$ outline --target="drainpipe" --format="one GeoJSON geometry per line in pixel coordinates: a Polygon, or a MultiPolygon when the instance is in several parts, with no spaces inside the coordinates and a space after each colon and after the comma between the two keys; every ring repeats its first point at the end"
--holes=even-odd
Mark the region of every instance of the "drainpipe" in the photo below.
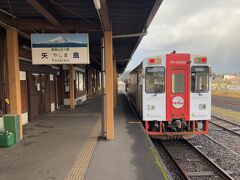
{"type": "Polygon", "coordinates": [[[101,24],[102,30],[104,30],[104,26],[103,25],[101,16],[99,12],[100,8],[101,10],[101,5],[100,0],[93,0],[95,8],[97,12],[99,19],[99,20],[101,24]]]}
{"type": "Polygon", "coordinates": [[[106,96],[105,91],[105,63],[104,56],[105,58],[104,51],[104,38],[102,38],[101,43],[101,66],[102,64],[101,71],[101,80],[102,96],[102,137],[104,138],[106,137],[105,126],[105,94],[106,96]]]}

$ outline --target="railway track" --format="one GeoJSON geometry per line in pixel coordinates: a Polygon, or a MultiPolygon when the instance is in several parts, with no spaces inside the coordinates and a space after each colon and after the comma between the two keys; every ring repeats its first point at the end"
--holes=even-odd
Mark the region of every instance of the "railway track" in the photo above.
{"type": "Polygon", "coordinates": [[[232,122],[229,121],[216,116],[211,116],[215,119],[208,122],[210,122],[210,123],[214,124],[214,125],[219,127],[238,136],[240,136],[240,125],[236,123],[232,122]]]}
{"type": "Polygon", "coordinates": [[[178,169],[182,179],[229,179],[227,180],[234,179],[217,165],[187,140],[165,140],[160,142],[159,142],[171,158],[177,168],[178,169]]]}
{"type": "Polygon", "coordinates": [[[202,135],[204,136],[218,144],[226,149],[232,153],[236,156],[240,157],[240,130],[240,125],[226,120],[215,116],[213,116],[214,120],[214,122],[211,121],[212,125],[209,128],[209,132],[210,133],[202,135]],[[224,132],[224,136],[223,134],[224,132]]]}

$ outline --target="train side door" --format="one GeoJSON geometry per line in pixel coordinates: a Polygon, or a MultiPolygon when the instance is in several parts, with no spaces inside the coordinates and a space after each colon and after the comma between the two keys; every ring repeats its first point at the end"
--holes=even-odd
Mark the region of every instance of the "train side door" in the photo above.
{"type": "Polygon", "coordinates": [[[138,96],[137,94],[138,102],[138,108],[137,109],[138,113],[142,119],[142,94],[143,96],[142,89],[142,77],[140,72],[138,75],[138,81],[137,86],[138,84],[137,91],[138,96]]]}
{"type": "Polygon", "coordinates": [[[183,56],[184,57],[180,56],[176,57],[172,56],[171,58],[167,59],[168,63],[167,68],[167,78],[166,95],[167,112],[166,110],[167,117],[167,120],[170,121],[173,119],[180,119],[189,120],[189,95],[190,87],[189,66],[189,56],[183,56]]]}

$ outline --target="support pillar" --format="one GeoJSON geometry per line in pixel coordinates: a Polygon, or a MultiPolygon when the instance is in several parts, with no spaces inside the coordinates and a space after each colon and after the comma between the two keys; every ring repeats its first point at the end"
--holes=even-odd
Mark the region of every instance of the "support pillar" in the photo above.
{"type": "Polygon", "coordinates": [[[105,111],[106,129],[106,138],[109,140],[113,140],[114,138],[114,111],[113,106],[114,108],[113,99],[113,60],[112,41],[112,33],[111,31],[109,32],[104,32],[105,51],[105,72],[106,80],[105,84],[106,84],[105,90],[106,94],[105,99],[106,100],[105,105],[105,111]]]}
{"type": "Polygon", "coordinates": [[[20,139],[24,138],[23,137],[22,132],[22,118],[21,95],[20,78],[19,59],[18,32],[14,29],[10,29],[10,28],[6,30],[7,32],[7,52],[8,72],[8,80],[9,86],[10,114],[18,114],[20,117],[20,139]]]}
{"type": "Polygon", "coordinates": [[[69,65],[69,74],[70,88],[70,108],[73,109],[75,108],[74,95],[74,79],[75,75],[74,71],[75,73],[73,65],[69,65]]]}
{"type": "Polygon", "coordinates": [[[116,85],[117,81],[116,83],[117,80],[116,75],[117,75],[116,64],[116,59],[114,55],[113,57],[113,86],[114,100],[114,108],[118,107],[117,106],[117,92],[116,85]]]}

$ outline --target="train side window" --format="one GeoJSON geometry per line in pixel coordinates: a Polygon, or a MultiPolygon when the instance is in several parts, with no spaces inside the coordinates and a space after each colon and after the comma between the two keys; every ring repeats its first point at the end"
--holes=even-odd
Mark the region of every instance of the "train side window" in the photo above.
{"type": "Polygon", "coordinates": [[[184,74],[172,74],[172,93],[184,93],[184,74]]]}
{"type": "Polygon", "coordinates": [[[156,67],[147,67],[145,71],[145,92],[148,93],[164,93],[165,91],[165,71],[164,67],[158,66],[156,67]]]}
{"type": "Polygon", "coordinates": [[[209,67],[205,66],[193,66],[191,69],[191,92],[196,93],[207,93],[209,90],[209,67]]]}

